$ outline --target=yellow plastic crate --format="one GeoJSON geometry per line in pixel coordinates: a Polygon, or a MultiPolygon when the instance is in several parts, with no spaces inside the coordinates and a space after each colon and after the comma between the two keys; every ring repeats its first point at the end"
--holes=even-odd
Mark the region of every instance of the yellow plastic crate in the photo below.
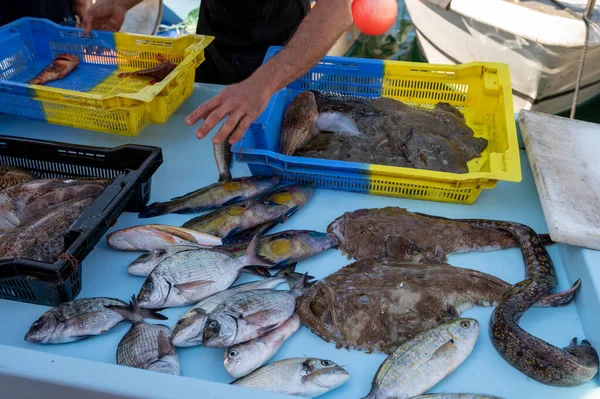
{"type": "Polygon", "coordinates": [[[62,27],[47,20],[28,18],[23,18],[0,29],[0,43],[7,45],[0,49],[0,111],[47,121],[51,123],[129,136],[137,135],[148,123],[160,124],[166,122],[176,110],[193,93],[195,70],[204,60],[204,51],[214,38],[210,36],[194,35],[171,38],[123,33],[95,32],[88,36],[82,34],[81,29],[62,27]],[[80,62],[77,68],[65,78],[42,85],[31,85],[24,82],[35,76],[60,53],[76,54],[80,62]],[[149,86],[150,77],[118,77],[118,73],[152,67],[158,64],[157,53],[178,65],[164,80],[149,86]]]}
{"type": "MultiPolygon", "coordinates": [[[[424,63],[376,60],[344,57],[326,57],[306,74],[275,95],[264,112],[241,141],[232,147],[237,161],[248,163],[253,174],[277,174],[285,181],[311,183],[318,187],[398,197],[467,204],[473,204],[483,189],[493,188],[499,180],[521,182],[520,158],[514,117],[509,69],[506,64],[481,62],[458,65],[439,65],[424,63]],[[304,90],[314,90],[366,97],[391,97],[415,106],[431,108],[439,102],[448,102],[462,112],[476,136],[488,139],[488,145],[481,155],[468,163],[469,172],[464,174],[441,172],[410,168],[290,156],[279,153],[279,136],[283,111],[296,94],[304,90]]],[[[273,56],[280,48],[271,49],[265,60],[273,56]]]]}

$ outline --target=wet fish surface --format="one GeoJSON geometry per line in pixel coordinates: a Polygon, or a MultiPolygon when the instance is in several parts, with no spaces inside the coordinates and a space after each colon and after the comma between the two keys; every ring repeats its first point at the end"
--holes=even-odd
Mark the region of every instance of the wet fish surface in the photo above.
{"type": "Polygon", "coordinates": [[[237,293],[224,300],[210,313],[206,321],[203,333],[203,346],[225,348],[260,337],[278,328],[295,313],[298,299],[306,290],[306,276],[304,276],[293,289],[288,291],[260,289],[237,293]]]}
{"type": "Polygon", "coordinates": [[[158,308],[183,306],[192,304],[228,288],[238,279],[245,267],[250,266],[270,266],[271,263],[258,256],[259,235],[257,235],[243,256],[235,257],[224,251],[213,249],[202,249],[178,252],[163,260],[147,277],[138,295],[138,301],[141,308],[158,308]]]}
{"type": "Polygon", "coordinates": [[[519,326],[520,317],[541,299],[551,294],[557,284],[556,273],[551,258],[536,232],[528,226],[519,223],[489,220],[463,219],[464,222],[483,227],[500,229],[512,234],[520,245],[526,269],[526,278],[512,287],[502,298],[493,312],[490,321],[490,335],[493,345],[501,356],[510,364],[527,376],[544,384],[556,386],[576,386],[591,380],[597,374],[599,365],[598,353],[587,340],[582,340],[579,345],[575,337],[566,348],[558,348],[528,333],[519,326]]]}
{"type": "Polygon", "coordinates": [[[74,70],[78,66],[79,62],[78,58],[72,54],[60,54],[41,72],[35,77],[27,82],[31,84],[42,85],[51,81],[58,80],[63,78],[74,70]]]}
{"type": "Polygon", "coordinates": [[[471,353],[476,343],[479,332],[479,323],[473,319],[460,319],[442,324],[418,335],[398,348],[386,358],[377,371],[372,383],[371,392],[363,399],[408,399],[426,392],[456,369],[471,353]]]}
{"type": "Polygon", "coordinates": [[[215,159],[219,173],[219,177],[218,182],[223,182],[232,180],[230,169],[231,161],[232,160],[231,145],[227,138],[218,144],[213,144],[213,150],[215,159]]]}
{"type": "MultiPolygon", "coordinates": [[[[458,219],[443,218],[410,211],[399,207],[385,207],[383,208],[361,209],[343,214],[328,226],[327,231],[337,237],[340,243],[338,248],[350,257],[358,260],[368,258],[384,258],[420,262],[447,262],[447,254],[475,251],[486,251],[509,248],[519,246],[511,235],[504,231],[476,226],[462,222],[458,219]]],[[[545,245],[553,243],[546,234],[544,238],[545,245]]]]}
{"type": "Polygon", "coordinates": [[[0,259],[15,258],[20,258],[49,263],[54,263],[64,250],[64,236],[72,224],[92,202],[92,197],[83,199],[68,201],[50,208],[44,215],[11,231],[0,237],[0,259]]]}
{"type": "Polygon", "coordinates": [[[257,176],[255,177],[243,177],[225,180],[191,192],[179,197],[175,197],[166,202],[156,202],[149,205],[139,213],[139,218],[148,218],[170,213],[183,214],[200,212],[228,206],[255,198],[272,190],[279,184],[280,178],[276,176],[268,177],[257,176]]]}
{"type": "Polygon", "coordinates": [[[35,177],[28,172],[24,170],[4,165],[0,165],[0,190],[3,190],[9,187],[33,180],[35,177]]]}
{"type": "Polygon", "coordinates": [[[152,67],[132,72],[123,72],[118,75],[119,78],[127,77],[132,76],[148,76],[152,78],[149,82],[150,85],[154,85],[155,83],[160,82],[170,74],[177,66],[177,65],[167,59],[167,58],[160,54],[157,54],[156,57],[159,62],[159,64],[152,67]]]}
{"type": "Polygon", "coordinates": [[[290,103],[284,111],[280,135],[280,152],[285,155],[293,155],[300,146],[314,133],[315,123],[318,117],[318,111],[315,96],[312,91],[305,91],[298,94],[290,103]]]}
{"type": "MultiPolygon", "coordinates": [[[[488,145],[487,139],[474,136],[474,131],[467,125],[463,115],[455,108],[447,103],[439,103],[431,110],[411,106],[391,98],[369,98],[313,91],[318,111],[318,116],[311,125],[311,140],[304,140],[301,148],[297,151],[299,156],[395,166],[458,173],[468,173],[467,162],[481,155],[488,145]],[[323,132],[330,132],[324,140],[319,140],[323,132]],[[315,146],[314,140],[321,141],[315,146]]],[[[302,112],[295,110],[299,105],[292,102],[289,107],[294,114],[303,116],[300,121],[289,119],[289,123],[282,122],[282,131],[305,131],[300,128],[314,119],[309,117],[312,104],[307,104],[302,112]]]]}
{"type": "Polygon", "coordinates": [[[67,201],[98,196],[110,182],[110,180],[100,179],[95,180],[53,179],[37,179],[10,187],[0,191],[0,233],[5,233],[18,227],[24,222],[46,212],[51,207],[67,201]]]}
{"type": "Polygon", "coordinates": [[[153,250],[141,255],[128,265],[127,272],[133,275],[147,277],[156,266],[165,259],[176,253],[184,251],[200,249],[206,247],[194,244],[181,244],[177,245],[170,245],[162,249],[153,250]]]}
{"type": "MultiPolygon", "coordinates": [[[[107,306],[122,307],[122,313],[135,311],[128,304],[118,299],[101,297],[92,298],[82,298],[63,303],[47,311],[33,323],[25,336],[25,341],[42,344],[55,344],[73,342],[85,339],[95,335],[102,335],[125,319],[121,314],[107,308],[107,306]]],[[[153,311],[144,310],[141,315],[145,317],[165,321],[166,317],[153,311]]]]}
{"type": "Polygon", "coordinates": [[[309,200],[315,189],[309,185],[300,184],[285,186],[252,200],[239,204],[229,206],[221,210],[216,210],[210,213],[192,219],[185,223],[183,227],[219,237],[225,240],[234,237],[241,237],[240,240],[247,239],[241,234],[253,228],[260,227],[265,232],[277,224],[285,221],[309,200]]]}
{"type": "Polygon", "coordinates": [[[168,374],[179,375],[180,371],[179,359],[175,349],[170,339],[171,331],[166,325],[158,324],[150,324],[145,321],[142,315],[142,311],[137,304],[133,296],[130,306],[134,311],[128,311],[124,312],[122,307],[113,307],[109,306],[110,309],[120,313],[131,321],[132,325],[128,331],[123,337],[118,345],[116,358],[117,364],[137,368],[150,370],[168,374]]]}
{"type": "Polygon", "coordinates": [[[165,249],[170,245],[191,244],[197,244],[208,247],[217,246],[222,244],[222,240],[218,237],[208,234],[184,228],[157,224],[150,224],[146,225],[140,225],[114,231],[106,235],[107,245],[114,249],[130,251],[151,251],[165,249]]]}
{"type": "Polygon", "coordinates": [[[234,381],[230,384],[250,388],[304,397],[316,397],[326,393],[344,384],[349,378],[349,374],[346,370],[330,360],[313,358],[290,358],[271,363],[255,371],[249,375],[234,381]]]}
{"type": "Polygon", "coordinates": [[[271,332],[261,337],[236,345],[225,350],[224,365],[230,376],[234,378],[240,378],[249,374],[262,366],[275,355],[284,342],[296,332],[301,325],[299,316],[295,313],[292,317],[279,327],[271,332]]]}
{"type": "Polygon", "coordinates": [[[204,326],[209,315],[218,305],[228,298],[237,293],[259,289],[273,289],[282,283],[286,282],[286,278],[282,276],[276,276],[271,278],[255,281],[237,285],[215,294],[199,302],[193,306],[178,320],[173,329],[172,338],[174,345],[180,347],[186,347],[200,345],[202,344],[204,326]]]}
{"type": "MultiPolygon", "coordinates": [[[[338,348],[344,348],[390,353],[408,340],[452,317],[459,317],[461,313],[475,306],[493,306],[512,288],[510,284],[491,275],[474,270],[443,264],[418,264],[392,260],[386,261],[366,259],[348,265],[312,285],[299,301],[298,312],[303,323],[313,332],[328,342],[333,341],[338,348]]],[[[564,306],[572,300],[580,284],[576,283],[572,288],[549,299],[551,306],[564,306]]],[[[543,299],[536,306],[549,306],[543,299]]]]}

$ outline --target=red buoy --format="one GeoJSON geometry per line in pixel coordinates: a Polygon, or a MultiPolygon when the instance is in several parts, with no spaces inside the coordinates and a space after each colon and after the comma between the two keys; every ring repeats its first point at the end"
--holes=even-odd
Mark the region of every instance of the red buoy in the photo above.
{"type": "Polygon", "coordinates": [[[359,30],[365,34],[373,36],[380,35],[384,33],[393,26],[397,18],[398,10],[398,5],[396,0],[354,0],[352,4],[352,11],[354,23],[359,30]]]}

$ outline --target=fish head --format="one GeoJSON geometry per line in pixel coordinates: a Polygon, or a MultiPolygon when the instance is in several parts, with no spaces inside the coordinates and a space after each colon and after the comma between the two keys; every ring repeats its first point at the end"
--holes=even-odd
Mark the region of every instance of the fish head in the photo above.
{"type": "Polygon", "coordinates": [[[344,241],[344,217],[342,216],[337,219],[331,223],[330,224],[327,229],[328,233],[329,234],[335,238],[338,244],[335,246],[338,246],[341,242],[343,245],[344,241]]]}
{"type": "Polygon", "coordinates": [[[325,233],[314,231],[309,231],[307,235],[307,239],[306,241],[313,251],[316,253],[322,252],[328,249],[338,247],[339,241],[335,235],[330,233],[325,233]]]}
{"type": "Polygon", "coordinates": [[[163,306],[167,300],[170,292],[170,285],[164,278],[156,277],[150,274],[141,288],[137,298],[138,303],[141,308],[157,308],[163,306]]]}
{"type": "Polygon", "coordinates": [[[243,344],[232,347],[225,350],[224,363],[225,368],[232,377],[237,378],[248,374],[259,367],[262,358],[260,354],[260,349],[255,341],[250,341],[243,344]]]}
{"type": "Polygon", "coordinates": [[[43,344],[51,342],[54,336],[59,336],[63,327],[63,326],[58,319],[55,314],[51,312],[47,312],[32,324],[24,337],[25,341],[33,343],[43,344]]]}
{"type": "Polygon", "coordinates": [[[182,347],[196,346],[202,344],[203,332],[208,315],[205,311],[199,310],[188,317],[182,318],[175,324],[171,337],[172,341],[175,346],[182,347]]]}
{"type": "Polygon", "coordinates": [[[237,334],[237,319],[232,315],[225,314],[223,315],[218,315],[215,317],[209,317],[206,322],[203,332],[203,346],[216,348],[221,347],[228,347],[232,345],[237,334]]]}
{"type": "Polygon", "coordinates": [[[330,360],[322,359],[309,358],[302,363],[301,378],[302,383],[309,388],[310,391],[321,394],[328,392],[338,387],[346,382],[349,378],[349,374],[346,370],[330,360]]]}
{"type": "Polygon", "coordinates": [[[166,249],[157,249],[159,250],[150,251],[146,253],[141,255],[137,258],[131,263],[129,265],[127,269],[128,273],[139,276],[147,276],[157,264],[160,259],[166,255],[166,249]]]}
{"type": "Polygon", "coordinates": [[[470,353],[476,342],[479,332],[479,324],[476,319],[462,318],[448,322],[446,325],[447,332],[457,350],[461,350],[470,353]]]}

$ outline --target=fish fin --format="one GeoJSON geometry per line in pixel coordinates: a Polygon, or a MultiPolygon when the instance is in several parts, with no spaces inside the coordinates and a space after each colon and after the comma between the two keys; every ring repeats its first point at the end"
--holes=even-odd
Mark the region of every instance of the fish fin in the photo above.
{"type": "Polygon", "coordinates": [[[446,306],[447,315],[447,319],[453,319],[460,318],[460,315],[458,311],[454,305],[447,303],[446,306]]]}
{"type": "Polygon", "coordinates": [[[542,245],[546,246],[550,246],[551,245],[556,244],[556,242],[552,240],[549,234],[539,234],[539,237],[541,241],[542,245]]]}
{"type": "MultiPolygon", "coordinates": [[[[264,321],[266,317],[274,311],[268,308],[256,312],[247,316],[243,317],[243,318],[249,325],[260,326],[264,321]]],[[[259,331],[269,331],[277,327],[277,324],[273,324],[265,327],[260,327],[259,331]]]]}
{"type": "Polygon", "coordinates": [[[160,331],[158,337],[157,336],[158,346],[158,358],[160,359],[173,353],[173,348],[168,338],[163,331],[160,331]]]}
{"type": "Polygon", "coordinates": [[[172,235],[193,243],[197,242],[194,236],[176,227],[165,225],[157,225],[156,229],[172,235]]]}
{"type": "Polygon", "coordinates": [[[194,290],[209,284],[211,284],[215,282],[211,280],[195,280],[197,281],[186,282],[188,283],[175,284],[174,286],[177,290],[181,292],[190,291],[194,291],[194,290]]]}
{"type": "Polygon", "coordinates": [[[144,315],[139,306],[137,299],[135,295],[133,295],[131,300],[127,306],[105,305],[105,309],[106,308],[120,315],[134,324],[143,323],[144,321],[144,315]]]}
{"type": "Polygon", "coordinates": [[[228,232],[228,234],[224,237],[222,239],[224,243],[227,242],[227,246],[228,244],[238,242],[235,240],[238,235],[244,231],[238,226],[236,226],[228,232]]]}
{"type": "Polygon", "coordinates": [[[581,285],[581,281],[579,278],[573,285],[572,287],[565,291],[554,294],[550,294],[535,304],[536,307],[560,307],[568,305],[574,298],[579,289],[581,285]]]}
{"type": "Polygon", "coordinates": [[[283,216],[278,219],[278,223],[284,223],[301,208],[297,205],[295,205],[286,212],[283,216]]]}
{"type": "Polygon", "coordinates": [[[297,286],[300,280],[305,276],[304,288],[313,284],[307,282],[315,277],[307,274],[302,274],[295,271],[297,263],[291,263],[277,272],[275,275],[277,277],[284,277],[286,280],[290,289],[292,289],[297,286]]]}
{"type": "Polygon", "coordinates": [[[309,278],[308,274],[306,272],[296,283],[293,287],[292,289],[296,290],[297,289],[302,289],[306,287],[307,286],[307,282],[309,278]]]}
{"type": "Polygon", "coordinates": [[[215,183],[208,186],[195,190],[192,191],[179,196],[173,197],[169,200],[172,201],[182,199],[186,197],[194,195],[199,193],[203,191],[206,191],[216,185],[218,183],[215,183]]]}
{"type": "Polygon", "coordinates": [[[141,309],[141,312],[144,318],[156,320],[168,320],[168,317],[163,315],[159,313],[158,312],[165,309],[166,308],[162,308],[158,309],[141,309]]]}
{"type": "Polygon", "coordinates": [[[263,256],[259,255],[260,245],[260,238],[264,230],[265,229],[261,229],[253,238],[246,250],[244,256],[246,257],[248,265],[257,266],[274,267],[276,263],[263,256]]]}
{"type": "Polygon", "coordinates": [[[440,357],[445,358],[450,354],[456,350],[453,339],[451,339],[445,343],[435,350],[435,351],[431,356],[430,361],[436,358],[440,357]]]}
{"type": "Polygon", "coordinates": [[[169,213],[167,209],[167,204],[159,202],[155,202],[147,206],[138,213],[138,218],[149,218],[158,216],[163,215],[169,213]]]}
{"type": "Polygon", "coordinates": [[[240,202],[244,199],[242,196],[236,196],[227,201],[221,205],[223,207],[236,204],[240,202]]]}
{"type": "Polygon", "coordinates": [[[244,269],[243,267],[243,272],[250,274],[255,275],[262,277],[272,277],[272,276],[266,267],[255,267],[257,268],[249,267],[245,267],[244,269]]]}

